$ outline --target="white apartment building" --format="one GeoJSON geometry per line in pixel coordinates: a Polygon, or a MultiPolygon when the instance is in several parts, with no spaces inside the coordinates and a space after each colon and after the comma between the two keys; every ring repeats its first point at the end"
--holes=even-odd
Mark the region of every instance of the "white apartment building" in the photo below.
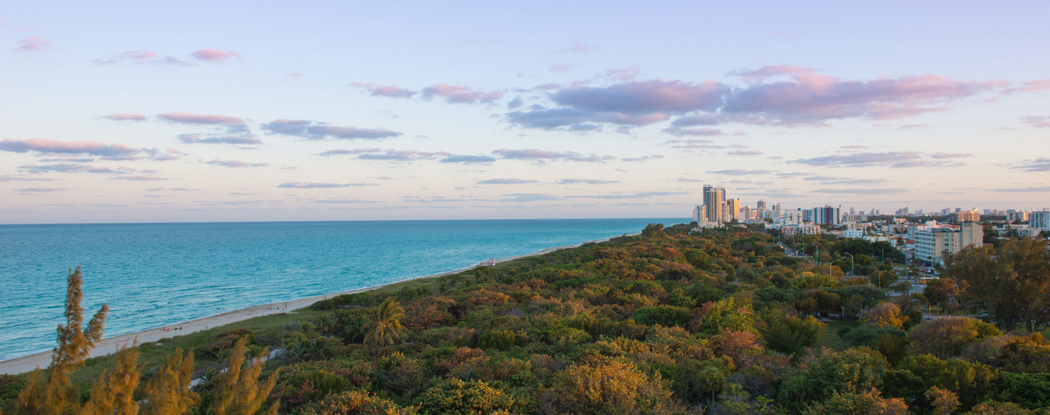
{"type": "Polygon", "coordinates": [[[983,246],[983,228],[979,223],[963,223],[958,230],[951,228],[933,228],[916,233],[916,239],[915,258],[930,264],[943,264],[946,254],[954,254],[971,245],[983,246]]]}
{"type": "Polygon", "coordinates": [[[1050,211],[1045,209],[1040,212],[1031,212],[1029,215],[1029,228],[1037,228],[1046,230],[1050,230],[1050,211]]]}

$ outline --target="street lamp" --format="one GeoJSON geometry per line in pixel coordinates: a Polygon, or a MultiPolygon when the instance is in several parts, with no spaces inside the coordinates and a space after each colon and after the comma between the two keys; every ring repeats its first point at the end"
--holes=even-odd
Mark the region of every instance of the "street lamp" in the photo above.
{"type": "Polygon", "coordinates": [[[852,254],[848,253],[845,254],[848,255],[851,257],[851,276],[854,276],[854,259],[852,254]]]}

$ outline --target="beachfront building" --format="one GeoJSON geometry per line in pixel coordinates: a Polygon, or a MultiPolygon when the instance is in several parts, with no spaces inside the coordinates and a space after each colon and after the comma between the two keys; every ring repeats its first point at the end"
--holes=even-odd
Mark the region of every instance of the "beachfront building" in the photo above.
{"type": "Polygon", "coordinates": [[[944,260],[947,255],[954,254],[971,245],[983,246],[983,228],[979,223],[969,222],[960,225],[958,229],[943,227],[932,228],[916,233],[915,246],[915,258],[929,264],[944,264],[944,260]]]}

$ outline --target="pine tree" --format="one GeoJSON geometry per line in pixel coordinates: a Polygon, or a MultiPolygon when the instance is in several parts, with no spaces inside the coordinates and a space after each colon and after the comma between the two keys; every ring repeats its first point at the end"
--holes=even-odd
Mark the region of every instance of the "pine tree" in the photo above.
{"type": "MultiPolygon", "coordinates": [[[[216,393],[217,401],[211,409],[215,415],[253,415],[260,411],[270,392],[276,384],[277,376],[270,376],[266,382],[260,382],[259,378],[263,369],[263,359],[266,355],[266,349],[248,363],[244,363],[247,352],[247,338],[243,337],[236,342],[228,361],[226,372],[220,376],[216,393]]],[[[276,401],[264,414],[276,414],[280,403],[276,401]]]]}
{"type": "Polygon", "coordinates": [[[157,371],[154,377],[149,380],[145,386],[143,394],[145,402],[141,409],[141,413],[147,415],[181,415],[186,413],[200,402],[200,396],[189,388],[194,368],[194,355],[190,352],[183,353],[183,349],[177,349],[174,354],[168,356],[165,362],[157,371]]]}
{"type": "Polygon", "coordinates": [[[116,365],[115,370],[107,375],[105,371],[94,384],[88,401],[79,412],[80,415],[136,415],[139,411],[139,405],[134,398],[134,394],[139,384],[141,377],[141,371],[137,363],[139,355],[137,346],[133,345],[132,347],[124,347],[115,355],[116,365]]]}
{"type": "Polygon", "coordinates": [[[30,375],[30,384],[20,393],[14,406],[15,414],[69,414],[80,410],[79,393],[68,378],[70,374],[81,367],[95,345],[102,338],[104,322],[109,310],[109,306],[104,304],[88,323],[86,331],[83,329],[82,286],[83,279],[81,269],[79,266],[68,273],[65,307],[66,324],[57,327],[57,347],[53,350],[52,362],[43,375],[39,369],[30,375]]]}

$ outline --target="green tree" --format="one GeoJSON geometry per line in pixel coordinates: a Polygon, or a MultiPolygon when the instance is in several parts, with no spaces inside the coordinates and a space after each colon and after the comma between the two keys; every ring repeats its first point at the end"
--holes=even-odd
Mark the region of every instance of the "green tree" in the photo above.
{"type": "Polygon", "coordinates": [[[381,345],[393,345],[405,329],[400,322],[405,316],[404,311],[398,302],[393,297],[389,297],[380,305],[376,315],[370,316],[370,320],[365,327],[368,330],[365,336],[365,343],[377,343],[381,345]]]}
{"type": "Polygon", "coordinates": [[[880,387],[882,383],[882,375],[885,371],[885,360],[874,351],[864,347],[850,349],[840,352],[824,349],[808,360],[801,370],[786,379],[780,389],[777,398],[784,406],[797,410],[814,401],[821,401],[831,397],[835,394],[856,394],[880,387]]]}
{"type": "Polygon", "coordinates": [[[760,333],[769,348],[786,354],[796,354],[823,338],[826,332],[826,325],[812,316],[801,318],[789,314],[783,310],[768,308],[759,313],[760,322],[757,326],[760,333]]]}
{"type": "Polygon", "coordinates": [[[964,303],[976,309],[986,310],[997,325],[1006,330],[1022,327],[1031,333],[1050,323],[1050,253],[1047,249],[1047,241],[1029,238],[1005,240],[998,248],[984,247],[968,247],[949,258],[942,275],[966,284],[966,290],[962,296],[964,303]]]}
{"type": "Polygon", "coordinates": [[[991,325],[980,321],[963,317],[956,318],[940,318],[926,321],[912,328],[909,332],[909,339],[913,348],[920,353],[930,353],[942,359],[959,356],[965,348],[985,338],[997,336],[1002,334],[998,329],[991,325]]]}

